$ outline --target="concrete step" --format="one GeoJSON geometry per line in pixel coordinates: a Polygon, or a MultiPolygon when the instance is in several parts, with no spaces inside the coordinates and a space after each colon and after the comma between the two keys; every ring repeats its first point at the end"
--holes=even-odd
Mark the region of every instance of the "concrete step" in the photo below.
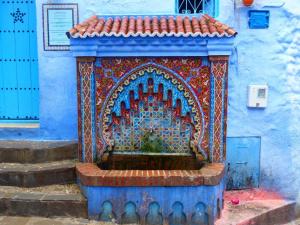
{"type": "Polygon", "coordinates": [[[89,220],[84,218],[64,217],[55,217],[49,218],[34,216],[5,216],[0,216],[0,224],[3,225],[118,225],[114,223],[102,222],[93,220],[89,220]]]}
{"type": "Polygon", "coordinates": [[[288,223],[284,224],[285,225],[300,225],[300,218],[296,218],[296,219],[288,223]]]}
{"type": "Polygon", "coordinates": [[[295,202],[286,200],[267,200],[257,200],[241,202],[241,203],[237,205],[233,205],[230,203],[226,203],[220,219],[216,221],[215,225],[282,225],[291,221],[295,218],[295,202]]]}
{"type": "MultiPolygon", "coordinates": [[[[49,186],[47,186],[42,189],[36,190],[36,188],[29,189],[27,188],[21,189],[23,188],[13,188],[11,187],[7,192],[7,188],[0,187],[0,215],[5,216],[29,216],[52,217],[58,217],[56,216],[68,217],[87,218],[87,202],[83,195],[79,191],[71,192],[67,193],[62,191],[59,192],[55,191],[47,191],[49,186]]],[[[61,189],[66,189],[63,185],[61,189]]],[[[60,185],[55,185],[56,188],[60,185]]]]}
{"type": "Polygon", "coordinates": [[[275,191],[268,190],[261,188],[255,188],[253,189],[237,190],[229,191],[225,191],[224,196],[224,207],[221,218],[215,222],[215,225],[282,225],[291,221],[295,219],[296,213],[296,204],[294,201],[288,200],[275,191]]]}
{"type": "Polygon", "coordinates": [[[0,163],[39,163],[55,161],[73,159],[77,158],[77,143],[72,141],[0,141],[0,163]]]}
{"type": "Polygon", "coordinates": [[[76,181],[75,166],[75,160],[63,160],[65,161],[60,161],[44,163],[30,164],[8,163],[0,163],[0,185],[12,186],[27,187],[34,187],[55,184],[62,184],[73,183],[76,181]]]}

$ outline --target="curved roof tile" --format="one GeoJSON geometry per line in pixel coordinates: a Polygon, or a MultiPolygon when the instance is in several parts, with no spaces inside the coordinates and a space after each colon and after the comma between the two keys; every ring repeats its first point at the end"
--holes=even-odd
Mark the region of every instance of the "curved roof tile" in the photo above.
{"type": "Polygon", "coordinates": [[[122,17],[111,17],[105,18],[94,16],[91,17],[85,21],[73,27],[67,34],[74,38],[78,38],[111,36],[120,37],[138,37],[136,36],[145,37],[152,37],[156,36],[161,37],[165,36],[188,37],[195,37],[199,36],[204,37],[229,37],[234,36],[238,33],[235,30],[207,15],[204,15],[200,17],[176,16],[163,16],[159,17],[155,16],[151,17],[150,16],[140,17],[142,16],[135,17],[131,16],[131,17],[126,16],[122,17]]]}

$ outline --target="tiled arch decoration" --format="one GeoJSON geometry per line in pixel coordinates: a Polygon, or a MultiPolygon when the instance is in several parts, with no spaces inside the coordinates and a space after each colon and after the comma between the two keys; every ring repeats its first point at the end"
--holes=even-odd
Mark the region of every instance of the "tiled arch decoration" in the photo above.
{"type": "MultiPolygon", "coordinates": [[[[136,142],[139,138],[140,132],[133,132],[138,124],[133,122],[138,119],[144,121],[141,115],[149,115],[156,114],[156,120],[168,121],[171,120],[173,124],[177,122],[192,127],[189,129],[185,128],[185,132],[191,133],[191,138],[190,143],[179,144],[182,140],[173,141],[169,141],[169,146],[174,145],[178,148],[172,150],[173,153],[190,153],[190,146],[197,156],[200,150],[203,158],[207,158],[207,154],[201,150],[200,144],[203,136],[204,126],[203,111],[197,98],[186,82],[178,75],[166,68],[160,65],[152,63],[147,63],[133,69],[132,71],[124,75],[121,79],[112,89],[107,97],[99,117],[100,123],[100,130],[99,134],[103,143],[108,146],[112,146],[117,135],[112,132],[111,126],[115,123],[118,127],[122,126],[122,130],[127,129],[120,123],[120,119],[125,118],[131,128],[128,131],[126,143],[130,141],[130,133],[138,134],[133,137],[132,141],[136,142]],[[133,89],[131,102],[127,104],[129,109],[120,110],[120,99],[125,101],[130,99],[130,87],[133,89]],[[173,99],[166,99],[167,94],[166,91],[170,91],[174,94],[173,99]],[[140,112],[140,108],[145,109],[156,108],[153,112],[140,112]],[[169,118],[162,118],[163,113],[159,110],[165,112],[169,109],[170,114],[164,116],[169,118]],[[173,104],[175,99],[180,102],[180,107],[173,104]],[[162,88],[162,93],[158,92],[160,84],[162,88]],[[155,97],[149,104],[149,97],[155,97]],[[144,85],[141,90],[139,90],[139,84],[144,85]],[[111,115],[117,111],[119,116],[111,115]],[[141,108],[139,103],[147,105],[141,108]],[[151,80],[153,84],[147,84],[151,80]],[[143,91],[147,89],[145,94],[143,91]],[[172,88],[173,93],[169,88],[172,88]]],[[[180,137],[186,143],[189,139],[189,135],[180,137]]],[[[160,128],[161,132],[170,133],[161,130],[169,130],[165,127],[160,128]]],[[[162,127],[162,125],[153,123],[153,127],[162,127]]],[[[174,125],[175,129],[182,126],[178,125],[174,125]]],[[[144,130],[148,130],[150,126],[146,126],[144,130]]],[[[131,147],[131,152],[134,151],[131,147]]]]}
{"type": "Polygon", "coordinates": [[[212,162],[223,162],[225,154],[225,141],[227,101],[227,77],[228,57],[218,56],[211,56],[209,57],[106,57],[102,58],[90,57],[78,57],[78,85],[79,119],[78,123],[79,129],[79,159],[85,162],[92,162],[96,160],[96,156],[101,154],[106,150],[104,141],[101,137],[100,132],[103,128],[102,120],[103,112],[107,98],[117,84],[121,81],[123,77],[142,65],[150,65],[160,68],[164,68],[172,74],[177,74],[184,82],[190,90],[202,109],[203,113],[203,136],[199,145],[208,158],[212,162]]]}

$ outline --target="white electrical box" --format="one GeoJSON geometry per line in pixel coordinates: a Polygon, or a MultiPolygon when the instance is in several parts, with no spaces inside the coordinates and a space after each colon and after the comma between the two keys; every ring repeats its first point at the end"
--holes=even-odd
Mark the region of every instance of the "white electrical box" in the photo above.
{"type": "Polygon", "coordinates": [[[248,107],[263,108],[267,107],[268,93],[268,86],[266,85],[248,85],[248,103],[247,105],[248,107]]]}

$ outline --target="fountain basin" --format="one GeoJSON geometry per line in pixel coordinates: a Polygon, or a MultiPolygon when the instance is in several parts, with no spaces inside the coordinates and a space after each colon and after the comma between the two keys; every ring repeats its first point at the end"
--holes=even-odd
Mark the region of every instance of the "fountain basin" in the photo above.
{"type": "Polygon", "coordinates": [[[164,224],[158,221],[169,223],[177,212],[180,219],[188,224],[212,224],[220,215],[223,204],[224,178],[224,165],[221,163],[212,163],[204,164],[199,170],[102,170],[96,164],[88,163],[80,163],[76,165],[76,171],[81,189],[88,200],[89,218],[104,221],[113,221],[123,224],[129,219],[138,224],[149,224],[154,221],[156,222],[152,224],[164,224]],[[156,216],[149,216],[154,209],[158,209],[156,216]],[[130,213],[127,216],[126,212],[130,213]]]}
{"type": "Polygon", "coordinates": [[[138,153],[128,152],[127,154],[122,152],[123,153],[112,153],[108,156],[108,160],[103,162],[98,163],[99,167],[104,170],[165,170],[199,170],[203,166],[204,162],[196,159],[196,157],[192,154],[156,153],[138,153]]]}

